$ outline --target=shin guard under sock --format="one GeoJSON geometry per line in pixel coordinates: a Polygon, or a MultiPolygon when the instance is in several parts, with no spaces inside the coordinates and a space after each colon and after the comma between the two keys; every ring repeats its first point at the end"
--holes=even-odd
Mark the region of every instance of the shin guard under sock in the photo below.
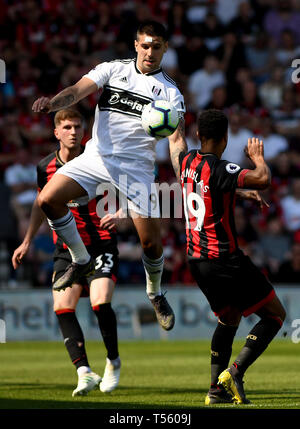
{"type": "Polygon", "coordinates": [[[278,332],[282,324],[281,318],[273,317],[264,317],[255,325],[246,338],[246,342],[243,348],[235,360],[233,366],[237,369],[240,374],[244,374],[246,370],[263,352],[278,332]]]}
{"type": "Polygon", "coordinates": [[[156,259],[150,259],[147,255],[143,254],[142,260],[144,267],[146,278],[146,291],[149,299],[154,299],[157,295],[161,295],[161,280],[164,267],[164,258],[163,253],[160,258],[156,259]]]}
{"type": "Polygon", "coordinates": [[[113,360],[119,357],[118,347],[117,326],[117,322],[115,313],[112,307],[111,308],[111,303],[98,304],[100,305],[93,306],[93,310],[98,320],[99,327],[103,338],[103,341],[107,350],[107,355],[108,359],[113,360]]]}
{"type": "Polygon", "coordinates": [[[88,360],[86,354],[83,334],[74,310],[68,309],[63,309],[55,312],[57,317],[60,328],[64,339],[64,343],[70,356],[72,362],[76,368],[83,366],[89,367],[88,360]]]}
{"type": "Polygon", "coordinates": [[[229,367],[228,366],[232,351],[232,344],[237,330],[237,326],[231,326],[222,324],[219,322],[213,335],[211,343],[211,386],[217,385],[218,377],[222,371],[229,367]]]}

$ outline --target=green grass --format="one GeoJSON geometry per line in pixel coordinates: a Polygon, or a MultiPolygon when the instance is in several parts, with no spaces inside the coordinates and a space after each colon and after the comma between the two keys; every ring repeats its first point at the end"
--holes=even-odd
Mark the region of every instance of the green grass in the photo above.
{"type": "MultiPolygon", "coordinates": [[[[120,342],[120,353],[122,360],[122,371],[119,388],[109,394],[103,394],[99,390],[90,392],[89,396],[72,398],[71,394],[76,385],[77,377],[75,370],[70,361],[62,342],[21,342],[0,344],[0,409],[185,409],[204,409],[204,400],[209,384],[209,341],[202,341],[184,341],[120,342]]],[[[245,379],[245,390],[252,404],[245,406],[225,405],[213,408],[288,409],[300,409],[299,346],[287,340],[275,340],[260,359],[248,370],[245,379]]],[[[101,342],[87,342],[87,350],[90,364],[94,371],[102,375],[105,361],[105,350],[101,342]]],[[[244,342],[236,342],[233,352],[234,357],[244,342]]]]}

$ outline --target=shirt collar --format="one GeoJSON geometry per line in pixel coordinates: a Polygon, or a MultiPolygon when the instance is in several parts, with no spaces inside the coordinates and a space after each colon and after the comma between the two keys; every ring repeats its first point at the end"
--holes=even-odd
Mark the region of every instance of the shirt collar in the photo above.
{"type": "Polygon", "coordinates": [[[162,68],[160,67],[157,69],[151,72],[147,73],[143,73],[138,69],[136,59],[135,59],[134,63],[136,72],[139,74],[143,74],[147,76],[149,76],[157,74],[161,72],[162,72],[162,68]]]}
{"type": "Polygon", "coordinates": [[[213,156],[217,158],[218,158],[216,154],[207,152],[208,153],[204,153],[200,151],[202,150],[197,150],[197,155],[200,156],[213,156]]]}

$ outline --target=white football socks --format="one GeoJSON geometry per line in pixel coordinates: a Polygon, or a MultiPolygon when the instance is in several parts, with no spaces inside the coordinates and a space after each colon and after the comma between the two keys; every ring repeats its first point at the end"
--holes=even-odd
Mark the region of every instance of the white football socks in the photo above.
{"type": "Polygon", "coordinates": [[[70,252],[73,262],[80,264],[84,264],[88,262],[91,258],[78,232],[75,220],[70,209],[66,215],[58,219],[52,220],[48,219],[48,222],[51,229],[55,231],[59,238],[61,238],[68,248],[70,252]]]}
{"type": "Polygon", "coordinates": [[[92,372],[90,367],[86,366],[82,366],[78,368],[77,369],[77,373],[79,377],[82,375],[86,373],[88,373],[92,372]]]}
{"type": "Polygon", "coordinates": [[[163,271],[164,263],[164,258],[163,253],[160,258],[156,259],[151,259],[144,254],[143,255],[142,259],[145,271],[146,277],[146,291],[149,299],[154,299],[156,295],[161,295],[161,279],[163,271]]]}

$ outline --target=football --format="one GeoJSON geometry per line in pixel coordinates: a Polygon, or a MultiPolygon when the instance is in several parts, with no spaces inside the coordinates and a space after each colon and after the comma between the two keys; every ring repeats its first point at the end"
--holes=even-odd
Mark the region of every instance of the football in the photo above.
{"type": "Polygon", "coordinates": [[[176,109],[172,104],[167,101],[163,100],[157,100],[150,103],[144,107],[141,118],[143,128],[148,135],[154,137],[158,140],[164,138],[173,134],[177,127],[179,122],[179,117],[178,113],[176,109]]]}

